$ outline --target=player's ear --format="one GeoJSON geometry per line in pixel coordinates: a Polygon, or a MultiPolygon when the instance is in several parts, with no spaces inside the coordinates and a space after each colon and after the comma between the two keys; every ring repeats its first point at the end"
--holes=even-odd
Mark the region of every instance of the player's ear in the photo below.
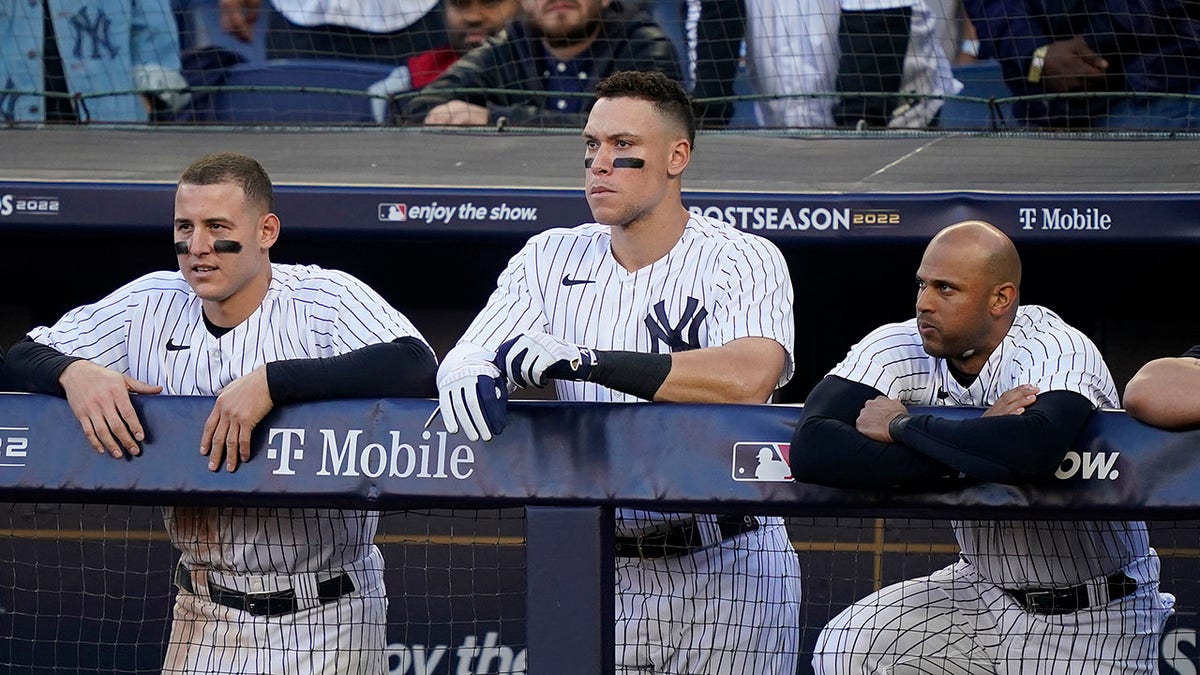
{"type": "Polygon", "coordinates": [[[260,221],[259,236],[259,247],[263,250],[267,250],[274,244],[278,237],[280,229],[280,222],[276,214],[272,213],[266,213],[260,221]]]}
{"type": "Polygon", "coordinates": [[[994,288],[990,310],[996,316],[1002,316],[1008,313],[1014,309],[1017,302],[1018,295],[1016,285],[1010,282],[1005,282],[998,285],[994,288]]]}
{"type": "Polygon", "coordinates": [[[682,174],[690,162],[690,155],[691,145],[687,139],[683,138],[678,138],[674,143],[671,148],[667,169],[669,177],[675,178],[682,174]]]}

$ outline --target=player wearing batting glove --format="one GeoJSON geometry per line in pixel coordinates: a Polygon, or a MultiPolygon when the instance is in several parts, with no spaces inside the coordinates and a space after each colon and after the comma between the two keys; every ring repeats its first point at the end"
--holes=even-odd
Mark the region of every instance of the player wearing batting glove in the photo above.
{"type": "MultiPolygon", "coordinates": [[[[722,222],[690,213],[681,202],[681,177],[690,160],[696,126],[691,103],[678,82],[658,72],[621,72],[596,86],[597,99],[582,133],[584,184],[594,222],[543,231],[530,238],[499,275],[495,290],[443,362],[438,380],[445,428],[475,440],[492,438],[503,424],[506,387],[554,388],[556,399],[563,402],[764,404],[792,377],[794,317],[791,283],[785,260],[773,243],[722,222]]],[[[770,515],[661,512],[614,505],[614,675],[657,673],[777,675],[796,672],[800,650],[800,564],[781,518],[770,515]],[[724,619],[696,628],[695,617],[724,619]]]]}

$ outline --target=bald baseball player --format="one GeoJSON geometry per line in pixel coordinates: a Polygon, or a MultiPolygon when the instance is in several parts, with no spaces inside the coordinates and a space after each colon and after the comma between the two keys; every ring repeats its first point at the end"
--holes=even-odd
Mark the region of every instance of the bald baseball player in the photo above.
{"type": "MultiPolygon", "coordinates": [[[[179,270],[152,273],[135,280],[97,302],[72,310],[51,327],[38,327],[12,349],[3,380],[27,390],[65,396],[93,447],[114,457],[137,456],[146,433],[130,402],[130,393],[216,396],[214,407],[194,445],[170,457],[147,457],[141,461],[180,462],[195,454],[212,472],[251,460],[251,431],[275,405],[326,398],[433,396],[436,358],[416,328],[377,293],[349,274],[317,267],[272,263],[269,254],[280,233],[270,179],[257,160],[225,152],[201,158],[181,174],[175,198],[173,247],[179,270]]],[[[171,635],[164,668],[166,673],[381,675],[386,669],[385,596],[382,555],[373,543],[379,515],[363,511],[304,508],[176,506],[165,510],[166,529],[181,554],[171,635]]]]}
{"type": "MultiPolygon", "coordinates": [[[[642,401],[764,403],[792,376],[792,290],[786,265],[775,245],[721,222],[690,214],[681,202],[681,178],[690,161],[696,128],[689,99],[676,82],[659,73],[619,72],[602,81],[583,133],[586,197],[596,222],[536,234],[510,261],[490,299],[438,370],[441,407],[447,430],[486,440],[503,429],[506,386],[542,387],[553,381],[560,400],[613,402],[642,401]]],[[[799,562],[779,517],[685,514],[618,509],[616,539],[616,673],[795,674],[799,645],[799,562]]]]}
{"type": "MultiPolygon", "coordinates": [[[[955,486],[966,480],[1017,483],[1052,476],[1094,408],[1119,406],[1114,383],[1095,344],[1048,309],[1019,303],[1021,263],[1014,245],[999,229],[980,221],[966,221],[941,230],[928,244],[917,271],[916,318],[880,327],[865,337],[809,394],[791,448],[792,471],[798,480],[844,487],[955,486]],[[910,412],[908,406],[974,406],[986,409],[979,418],[959,420],[910,412]]],[[[823,628],[812,661],[818,674],[941,673],[1025,675],[1041,673],[1156,674],[1159,639],[1175,598],[1158,591],[1159,563],[1142,522],[953,521],[962,559],[928,576],[889,586],[851,605],[823,628]]]]}

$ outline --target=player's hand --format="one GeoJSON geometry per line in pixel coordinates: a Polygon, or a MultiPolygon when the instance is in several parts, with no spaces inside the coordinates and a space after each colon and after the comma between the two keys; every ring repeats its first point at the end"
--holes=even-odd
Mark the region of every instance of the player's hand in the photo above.
{"type": "Polygon", "coordinates": [[[499,368],[492,362],[490,352],[468,344],[460,344],[449,352],[438,369],[437,382],[439,393],[439,407],[447,432],[456,433],[461,429],[468,439],[488,441],[503,431],[506,425],[506,410],[509,391],[507,383],[499,368]]]}
{"type": "Polygon", "coordinates": [[[1094,82],[1102,86],[1109,65],[1107,60],[1093,50],[1080,35],[1073,38],[1052,43],[1047,48],[1043,68],[1041,81],[1047,92],[1056,93],[1088,90],[1094,88],[1089,86],[1094,82]]]}
{"type": "Polygon", "coordinates": [[[889,423],[898,415],[907,413],[907,408],[899,401],[883,396],[879,396],[871,400],[867,401],[856,420],[856,430],[873,440],[886,443],[891,443],[895,442],[888,429],[889,423]]]}
{"type": "Polygon", "coordinates": [[[982,417],[1008,415],[1021,415],[1027,407],[1035,402],[1040,388],[1027,384],[1018,386],[1001,395],[999,399],[982,414],[982,417]]]}
{"type": "Polygon", "coordinates": [[[129,393],[158,394],[163,388],[142,382],[132,377],[85,360],[79,360],[70,364],[61,374],[59,380],[65,391],[68,403],[80,424],[89,443],[101,454],[106,452],[117,458],[123,457],[125,452],[135,456],[140,454],[140,442],[145,441],[145,433],[130,400],[129,393]]]}
{"type": "Polygon", "coordinates": [[[588,379],[592,367],[597,364],[593,350],[563,340],[550,334],[539,332],[530,332],[512,338],[501,344],[497,351],[495,363],[514,386],[522,388],[543,388],[549,379],[581,381],[588,379]]]}
{"type": "Polygon", "coordinates": [[[258,17],[261,0],[219,0],[220,16],[220,25],[223,30],[244,42],[252,42],[254,35],[254,26],[258,17]]]}
{"type": "Polygon", "coordinates": [[[208,468],[213,471],[219,471],[223,460],[228,471],[235,471],[239,463],[249,461],[251,454],[251,435],[253,430],[273,407],[267,380],[265,366],[260,366],[253,371],[231,382],[218,395],[214,407],[206,421],[201,435],[200,453],[209,457],[208,468]]]}
{"type": "Polygon", "coordinates": [[[427,125],[443,125],[481,126],[489,124],[489,112],[487,108],[458,100],[452,100],[435,107],[428,112],[423,123],[427,125]]]}

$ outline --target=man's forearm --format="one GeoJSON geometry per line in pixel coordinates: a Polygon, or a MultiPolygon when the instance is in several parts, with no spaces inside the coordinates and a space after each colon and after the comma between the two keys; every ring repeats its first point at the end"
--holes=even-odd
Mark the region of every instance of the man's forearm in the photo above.
{"type": "Polygon", "coordinates": [[[1047,476],[1059,465],[1093,410],[1091,402],[1075,392],[1058,391],[1044,394],[1021,415],[1006,415],[968,419],[950,419],[928,414],[913,415],[901,425],[890,427],[893,438],[898,442],[971,477],[991,482],[1016,483],[1047,476]]]}

